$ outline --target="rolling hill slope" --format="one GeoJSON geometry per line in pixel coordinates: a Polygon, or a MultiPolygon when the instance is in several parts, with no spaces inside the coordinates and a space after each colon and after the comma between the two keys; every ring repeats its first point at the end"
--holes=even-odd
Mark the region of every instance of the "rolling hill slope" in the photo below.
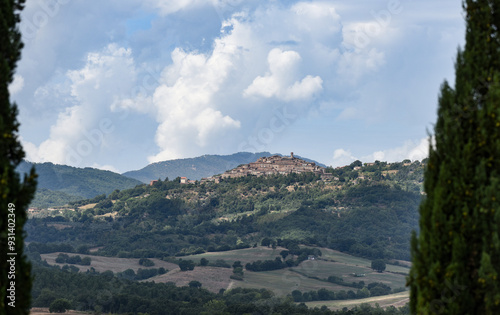
{"type": "Polygon", "coordinates": [[[51,163],[33,163],[25,161],[20,164],[17,170],[22,174],[27,173],[34,165],[38,176],[38,181],[37,192],[45,195],[50,194],[50,191],[61,192],[67,195],[74,196],[81,198],[91,198],[101,194],[108,194],[117,189],[123,189],[132,188],[142,183],[134,179],[129,178],[113,172],[90,168],[79,168],[63,165],[58,165],[51,163]]]}

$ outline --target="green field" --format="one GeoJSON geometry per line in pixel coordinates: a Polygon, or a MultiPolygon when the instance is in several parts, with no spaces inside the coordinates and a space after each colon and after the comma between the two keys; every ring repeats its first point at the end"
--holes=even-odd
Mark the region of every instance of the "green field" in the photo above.
{"type": "Polygon", "coordinates": [[[209,252],[201,254],[186,256],[180,258],[185,259],[189,259],[198,262],[202,258],[206,258],[211,262],[215,262],[215,260],[222,259],[232,265],[234,261],[241,261],[244,266],[246,263],[253,262],[259,260],[273,260],[277,257],[280,256],[280,252],[286,248],[278,247],[276,249],[260,246],[259,247],[219,252],[209,252]]]}
{"type": "MultiPolygon", "coordinates": [[[[353,256],[329,249],[321,248],[323,254],[320,259],[303,261],[298,267],[279,270],[260,272],[245,271],[244,281],[235,281],[230,285],[249,288],[267,288],[280,295],[290,294],[294,290],[299,290],[303,292],[324,288],[335,291],[344,290],[357,290],[352,288],[312,278],[326,279],[332,275],[342,277],[346,283],[363,281],[367,284],[374,282],[382,282],[394,289],[404,287],[406,282],[405,275],[409,272],[408,268],[399,266],[387,265],[387,271],[380,273],[373,271],[370,267],[372,261],[362,258],[353,256]],[[366,274],[362,277],[355,277],[352,273],[366,274]],[[404,273],[398,275],[392,272],[404,273]]],[[[220,252],[212,252],[182,257],[184,259],[190,259],[198,263],[201,258],[205,258],[212,262],[221,258],[231,265],[235,261],[240,261],[244,264],[258,260],[274,260],[284,248],[279,247],[275,249],[259,246],[260,247],[220,252]]]]}
{"type": "Polygon", "coordinates": [[[346,290],[350,288],[327,282],[309,278],[291,271],[292,270],[287,269],[261,272],[253,272],[247,271],[245,272],[244,281],[238,281],[234,283],[234,286],[249,288],[266,288],[271,290],[278,295],[285,295],[290,294],[293,290],[306,291],[317,290],[323,288],[333,291],[346,290]]]}
{"type": "MultiPolygon", "coordinates": [[[[336,262],[343,263],[350,265],[359,266],[363,267],[370,268],[371,264],[371,260],[353,256],[351,255],[334,250],[329,249],[321,248],[322,254],[322,259],[333,260],[336,262]]],[[[403,266],[399,266],[391,265],[387,264],[386,271],[393,272],[405,273],[405,274],[409,273],[409,268],[403,266]]]]}
{"type": "Polygon", "coordinates": [[[318,260],[313,261],[305,261],[298,266],[291,269],[296,271],[303,275],[311,277],[316,277],[322,279],[326,279],[330,276],[342,277],[345,283],[364,281],[366,285],[373,282],[382,282],[394,289],[396,288],[405,287],[406,280],[404,275],[387,272],[380,273],[372,270],[372,269],[365,266],[351,265],[344,263],[326,261],[318,260]],[[364,274],[364,276],[360,277],[353,276],[353,273],[360,274],[364,274]]]}

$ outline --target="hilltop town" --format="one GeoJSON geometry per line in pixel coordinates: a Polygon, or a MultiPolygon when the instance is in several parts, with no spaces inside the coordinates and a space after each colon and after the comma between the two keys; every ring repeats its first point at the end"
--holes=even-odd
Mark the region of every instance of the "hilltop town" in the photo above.
{"type": "MultiPolygon", "coordinates": [[[[220,175],[217,175],[202,179],[201,182],[213,181],[217,183],[222,179],[231,178],[237,178],[251,175],[260,176],[280,174],[285,175],[292,173],[302,173],[311,172],[315,174],[320,175],[322,179],[327,179],[332,178],[333,174],[325,172],[326,168],[318,166],[315,162],[310,162],[294,157],[293,152],[291,152],[290,156],[282,156],[276,155],[268,157],[263,157],[252,163],[241,165],[233,169],[227,171],[220,175]]],[[[189,183],[191,182],[184,177],[181,178],[181,183],[189,183]]]]}

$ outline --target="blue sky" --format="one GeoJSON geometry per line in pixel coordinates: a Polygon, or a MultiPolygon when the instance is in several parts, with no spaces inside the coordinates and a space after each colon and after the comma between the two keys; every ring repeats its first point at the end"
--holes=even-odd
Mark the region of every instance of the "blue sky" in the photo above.
{"type": "Polygon", "coordinates": [[[454,81],[454,61],[458,45],[463,47],[465,30],[460,1],[361,0],[345,1],[135,0],[86,1],[80,0],[31,0],[23,12],[21,28],[25,45],[14,83],[10,87],[11,95],[20,108],[21,136],[28,160],[106,169],[121,172],[140,168],[152,162],[211,154],[230,154],[240,151],[267,151],[285,154],[292,152],[334,166],[346,165],[356,159],[366,162],[424,158],[427,153],[427,136],[436,118],[438,92],[443,80],[454,81]]]}

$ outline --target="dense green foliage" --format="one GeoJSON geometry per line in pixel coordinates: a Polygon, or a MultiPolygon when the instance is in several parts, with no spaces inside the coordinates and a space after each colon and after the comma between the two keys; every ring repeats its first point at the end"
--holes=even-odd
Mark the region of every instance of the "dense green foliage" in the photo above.
{"type": "Polygon", "coordinates": [[[385,284],[379,283],[373,282],[375,283],[370,283],[367,287],[363,287],[355,291],[353,290],[347,290],[349,291],[342,290],[335,292],[324,288],[314,291],[302,292],[298,290],[294,290],[291,295],[294,301],[298,302],[321,301],[336,300],[359,299],[376,296],[386,295],[391,293],[391,288],[385,284]]]}
{"type": "Polygon", "coordinates": [[[122,272],[117,273],[116,275],[117,277],[129,280],[142,280],[154,277],[158,275],[166,274],[167,270],[165,268],[161,267],[162,268],[152,268],[146,269],[138,268],[137,273],[132,269],[128,269],[122,272]]]}
{"type": "Polygon", "coordinates": [[[362,289],[365,285],[364,281],[354,282],[345,282],[343,278],[341,277],[335,276],[331,275],[333,276],[329,276],[327,279],[328,282],[335,283],[344,286],[348,286],[361,289],[361,287],[362,289]]]}
{"type": "Polygon", "coordinates": [[[419,314],[441,313],[452,314],[500,314],[500,282],[498,278],[500,271],[500,70],[500,0],[467,0],[463,2],[466,17],[466,49],[457,53],[455,87],[450,87],[446,81],[442,86],[439,100],[438,117],[434,132],[435,142],[430,148],[428,164],[425,174],[425,190],[428,196],[420,209],[420,235],[412,240],[413,264],[410,276],[412,311],[419,314]]]}
{"type": "Polygon", "coordinates": [[[24,5],[24,0],[1,0],[0,5],[0,313],[5,314],[29,314],[31,280],[30,275],[30,266],[23,254],[24,240],[23,227],[26,221],[26,214],[29,203],[33,197],[36,187],[36,175],[32,168],[21,181],[19,175],[15,170],[24,157],[24,152],[18,138],[19,124],[17,120],[17,106],[11,103],[8,87],[12,81],[17,62],[20,58],[23,45],[21,41],[21,34],[18,29],[20,21],[20,13],[24,5]]]}
{"type": "Polygon", "coordinates": [[[55,260],[56,263],[60,263],[60,264],[64,263],[71,264],[75,264],[85,266],[91,265],[91,258],[87,256],[86,256],[82,258],[78,255],[74,256],[70,256],[66,254],[62,253],[61,252],[55,260]]]}
{"type": "Polygon", "coordinates": [[[76,196],[65,193],[61,191],[55,191],[48,189],[42,188],[36,190],[35,196],[30,204],[30,207],[41,208],[46,208],[62,206],[75,201],[83,199],[84,198],[80,196],[76,196]]]}

